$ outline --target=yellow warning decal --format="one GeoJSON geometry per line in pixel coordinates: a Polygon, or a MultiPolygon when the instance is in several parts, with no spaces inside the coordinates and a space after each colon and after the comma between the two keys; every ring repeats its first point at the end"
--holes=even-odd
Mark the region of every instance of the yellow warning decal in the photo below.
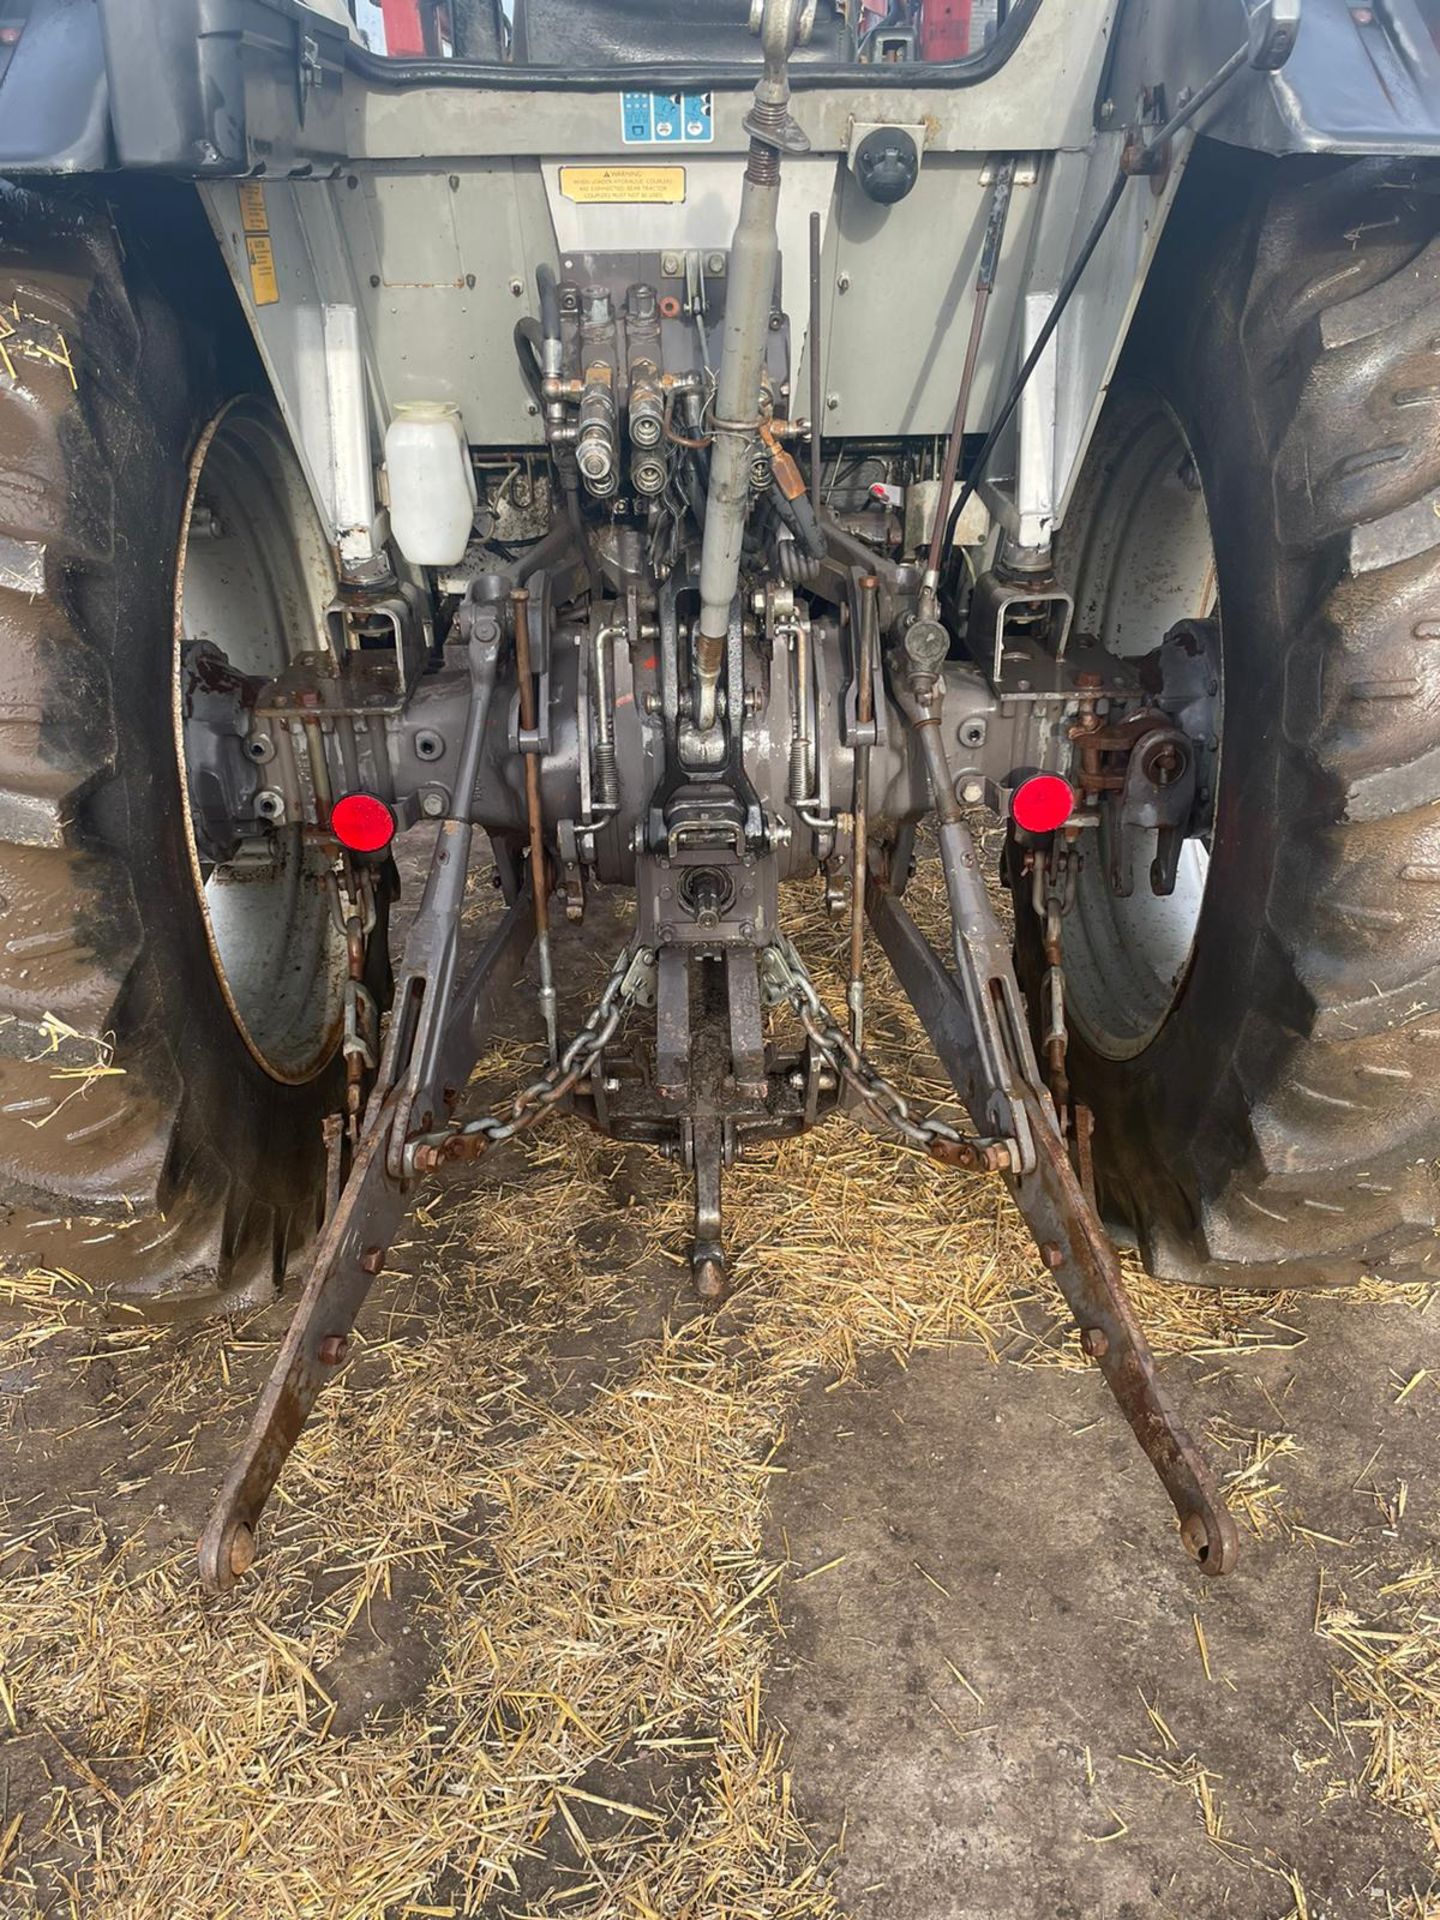
{"type": "Polygon", "coordinates": [[[253,300],[257,306],[277,303],[280,299],[280,291],[276,271],[273,245],[269,235],[247,234],[245,238],[253,300]]]}
{"type": "Polygon", "coordinates": [[[238,189],[242,228],[245,232],[264,234],[269,232],[264,186],[259,180],[241,182],[238,189]]]}
{"type": "Polygon", "coordinates": [[[562,166],[559,175],[561,192],[567,199],[580,204],[681,204],[685,202],[687,191],[686,168],[678,166],[608,165],[587,167],[562,166]]]}
{"type": "Polygon", "coordinates": [[[263,183],[254,180],[241,182],[238,188],[239,205],[253,300],[256,306],[279,303],[280,293],[263,183]]]}

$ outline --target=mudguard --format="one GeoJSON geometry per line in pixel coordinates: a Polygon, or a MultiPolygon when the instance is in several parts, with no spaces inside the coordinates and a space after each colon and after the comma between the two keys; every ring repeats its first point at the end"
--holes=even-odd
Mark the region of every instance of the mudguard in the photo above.
{"type": "Polygon", "coordinates": [[[1227,142],[1267,153],[1426,153],[1440,151],[1440,7],[1435,0],[1376,0],[1374,5],[1352,6],[1344,0],[1307,0],[1301,30],[1289,63],[1268,84],[1240,94],[1208,131],[1227,142]]]}
{"type": "Polygon", "coordinates": [[[34,0],[13,59],[0,85],[0,173],[71,173],[111,169],[160,170],[188,177],[306,169],[343,159],[343,73],[348,34],[336,20],[292,0],[34,0]]]}
{"type": "MultiPolygon", "coordinates": [[[[1440,0],[1373,0],[1361,7],[1344,0],[1302,0],[1299,30],[1291,53],[1280,71],[1253,76],[1230,87],[1201,124],[1207,136],[1264,154],[1419,154],[1440,151],[1440,0]]],[[[1174,5],[1171,0],[1124,0],[1096,101],[1096,127],[1124,126],[1135,120],[1141,95],[1163,84],[1173,109],[1180,85],[1195,87],[1244,41],[1247,18],[1260,11],[1254,0],[1234,5],[1174,5]]]]}
{"type": "Polygon", "coordinates": [[[108,80],[96,0],[34,0],[15,52],[0,83],[0,171],[65,173],[98,172],[114,164],[108,107],[108,80]]]}

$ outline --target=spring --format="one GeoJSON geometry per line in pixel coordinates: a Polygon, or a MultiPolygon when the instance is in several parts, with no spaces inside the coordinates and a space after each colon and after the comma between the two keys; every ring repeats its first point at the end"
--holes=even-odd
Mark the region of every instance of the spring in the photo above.
{"type": "Polygon", "coordinates": [[[781,578],[787,585],[811,587],[817,585],[820,577],[820,562],[806,551],[796,540],[782,540],[777,544],[778,570],[781,578]]]}
{"type": "Polygon", "coordinates": [[[808,738],[794,738],[791,744],[789,760],[789,796],[793,805],[800,806],[810,799],[813,780],[810,743],[808,738]]]}
{"type": "Polygon", "coordinates": [[[779,142],[783,139],[789,118],[787,107],[783,104],[756,101],[747,119],[747,125],[753,129],[745,178],[751,185],[770,186],[778,183],[780,177],[781,157],[779,142]]]}
{"type": "Polygon", "coordinates": [[[614,807],[619,803],[619,781],[616,748],[612,742],[599,742],[595,751],[596,797],[603,806],[614,807]]]}

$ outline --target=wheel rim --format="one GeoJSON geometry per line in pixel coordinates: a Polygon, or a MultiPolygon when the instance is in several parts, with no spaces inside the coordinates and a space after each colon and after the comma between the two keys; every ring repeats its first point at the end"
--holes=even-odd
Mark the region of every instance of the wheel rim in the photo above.
{"type": "MultiPolygon", "coordinates": [[[[1083,502],[1084,535],[1072,567],[1077,624],[1115,654],[1133,659],[1152,653],[1177,621],[1218,617],[1217,575],[1209,518],[1197,462],[1180,423],[1157,396],[1146,406],[1127,409],[1111,439],[1092,456],[1097,477],[1083,502]]],[[[1135,834],[1133,894],[1123,899],[1112,891],[1099,849],[1089,844],[1065,930],[1067,997],[1074,1023],[1092,1049],[1110,1059],[1134,1059],[1154,1042],[1181,996],[1194,954],[1211,862],[1208,838],[1188,838],[1183,845],[1173,894],[1154,895],[1146,879],[1158,837],[1153,830],[1135,834]]],[[[1220,741],[1223,688],[1218,650],[1214,665],[1213,738],[1220,741]]]]}
{"type": "Polygon", "coordinates": [[[192,458],[176,575],[172,702],[189,857],[209,951],[225,1001],[249,1052],[272,1078],[290,1085],[312,1080],[333,1056],[341,1035],[346,946],[330,910],[330,859],[323,848],[308,844],[299,822],[252,834],[243,860],[212,864],[202,856],[195,819],[195,766],[186,742],[183,650],[204,642],[217,649],[239,676],[276,678],[296,656],[316,646],[336,583],[328,546],[283,426],[263,402],[233,401],[207,428],[192,458]]]}

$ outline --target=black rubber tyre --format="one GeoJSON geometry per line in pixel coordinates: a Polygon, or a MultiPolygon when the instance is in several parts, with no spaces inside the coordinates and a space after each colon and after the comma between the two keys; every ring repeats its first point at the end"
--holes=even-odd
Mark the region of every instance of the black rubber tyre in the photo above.
{"type": "Polygon", "coordinates": [[[339,1104],[339,1067],[334,1057],[304,1084],[283,1085],[257,1064],[230,1015],[210,954],[190,863],[172,721],[175,569],[191,453],[205,424],[257,372],[224,282],[205,279],[215,253],[192,193],[177,197],[151,226],[125,226],[123,245],[108,211],[85,193],[0,187],[0,329],[7,358],[0,380],[0,1144],[0,1265],[9,1272],[69,1275],[97,1294],[156,1304],[266,1299],[317,1226],[324,1190],[323,1116],[339,1104]],[[179,255],[204,325],[181,325],[166,280],[179,255]]]}
{"type": "MultiPolygon", "coordinates": [[[[1263,163],[1201,149],[1110,400],[1112,428],[1147,395],[1178,420],[1199,467],[1218,577],[1224,668],[1223,753],[1213,851],[1188,972],[1156,1035],[1130,1058],[1108,1057],[1072,1030],[1070,1065],[1076,1095],[1096,1112],[1097,1187],[1106,1217],[1135,1234],[1149,1268],[1170,1279],[1262,1287],[1328,1284],[1437,1269],[1437,1188],[1431,1162],[1440,1151],[1440,273],[1440,170],[1396,161],[1263,163]]],[[[1091,470],[1059,555],[1062,575],[1097,535],[1085,508],[1104,476],[1091,470]]],[[[1022,968],[1033,988],[1040,968],[1035,915],[1018,901],[1022,968]]],[[[1096,460],[1117,458],[1114,430],[1098,439],[1096,460]]]]}

